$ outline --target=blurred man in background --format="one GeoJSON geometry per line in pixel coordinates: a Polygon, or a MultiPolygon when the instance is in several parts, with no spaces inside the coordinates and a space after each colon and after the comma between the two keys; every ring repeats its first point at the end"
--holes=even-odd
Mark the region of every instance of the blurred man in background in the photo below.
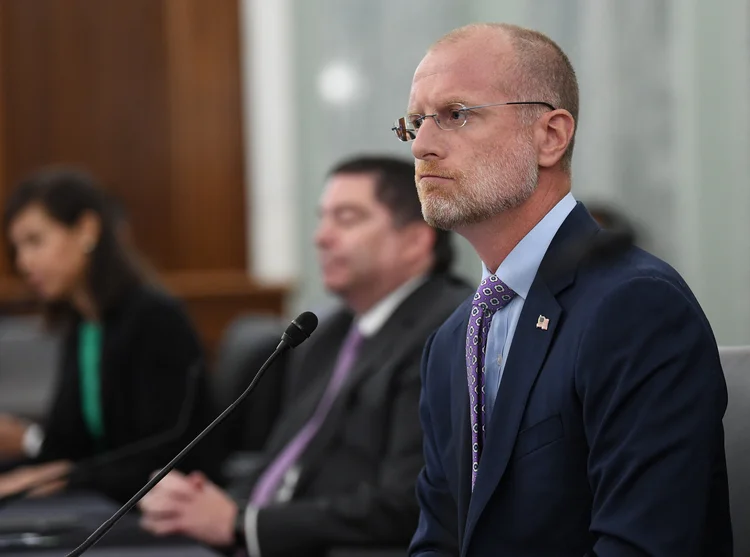
{"type": "Polygon", "coordinates": [[[415,188],[412,164],[388,158],[357,158],[332,169],[320,205],[320,220],[315,240],[325,287],[340,297],[346,306],[325,320],[308,342],[298,349],[288,369],[290,387],[288,399],[268,443],[263,467],[242,486],[234,486],[235,499],[198,475],[169,474],[141,503],[144,527],[155,534],[182,534],[219,547],[245,546],[251,557],[294,557],[319,554],[329,547],[343,545],[399,545],[405,548],[417,523],[418,510],[414,492],[415,480],[423,462],[418,406],[420,388],[419,367],[425,340],[472,291],[448,273],[453,254],[448,233],[431,228],[424,222],[415,188]]]}

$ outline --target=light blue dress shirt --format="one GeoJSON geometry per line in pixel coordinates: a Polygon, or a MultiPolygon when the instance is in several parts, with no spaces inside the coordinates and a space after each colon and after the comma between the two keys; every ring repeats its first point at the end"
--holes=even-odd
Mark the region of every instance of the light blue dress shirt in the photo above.
{"type": "MultiPolygon", "coordinates": [[[[485,361],[485,406],[488,428],[504,369],[516,328],[522,309],[542,260],[553,238],[566,218],[576,205],[576,201],[570,192],[552,208],[552,209],[512,250],[494,273],[518,295],[504,308],[494,315],[489,329],[485,361]]],[[[483,280],[493,273],[482,263],[483,280]]]]}

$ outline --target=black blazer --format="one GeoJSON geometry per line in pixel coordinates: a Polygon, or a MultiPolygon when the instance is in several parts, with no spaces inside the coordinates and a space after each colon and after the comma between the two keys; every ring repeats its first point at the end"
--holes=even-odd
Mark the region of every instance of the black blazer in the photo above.
{"type": "MultiPolygon", "coordinates": [[[[116,307],[103,317],[103,344],[101,358],[101,389],[106,445],[102,452],[115,451],[174,427],[182,410],[190,378],[189,370],[194,363],[202,361],[202,351],[198,338],[181,306],[171,297],[150,288],[138,286],[130,290],[116,307]]],[[[71,478],[70,487],[93,489],[119,501],[127,500],[149,479],[149,475],[172,459],[215,415],[208,402],[205,367],[202,365],[188,427],[181,437],[103,466],[83,468],[71,478]]],[[[78,354],[78,322],[66,332],[56,392],[45,427],[45,438],[38,461],[42,462],[63,459],[82,462],[101,452],[96,449],[84,422],[80,397],[78,354]]],[[[222,440],[209,436],[186,457],[178,468],[186,470],[199,469],[216,479],[220,458],[215,452],[222,440]]]]}
{"type": "MultiPolygon", "coordinates": [[[[416,478],[423,462],[418,407],[420,389],[419,364],[425,340],[473,290],[466,284],[448,276],[435,276],[424,283],[401,304],[375,336],[365,340],[358,359],[320,430],[300,459],[301,472],[291,501],[260,509],[257,525],[262,557],[299,557],[319,554],[329,546],[370,543],[407,545],[417,523],[418,508],[414,493],[416,478]]],[[[270,462],[311,416],[327,384],[341,345],[353,319],[350,312],[342,310],[323,321],[311,338],[294,353],[288,365],[290,385],[286,402],[267,444],[266,463],[270,462]]],[[[246,500],[260,474],[256,474],[243,487],[246,500]]]]}
{"type": "Polygon", "coordinates": [[[464,342],[472,304],[469,299],[429,340],[425,349],[421,417],[425,433],[425,467],[416,484],[422,514],[409,554],[413,557],[730,557],[733,553],[722,420],[727,403],[727,391],[714,337],[704,313],[681,277],[669,265],[634,247],[597,264],[572,257],[579,245],[603,233],[580,203],[562,224],[546,253],[521,311],[493,412],[486,425],[485,443],[473,492],[471,486],[471,431],[464,342]]]}

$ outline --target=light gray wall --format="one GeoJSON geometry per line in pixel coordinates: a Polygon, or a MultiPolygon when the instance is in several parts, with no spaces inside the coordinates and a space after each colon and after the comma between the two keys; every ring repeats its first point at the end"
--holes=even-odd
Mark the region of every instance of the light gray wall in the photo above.
{"type": "MultiPolygon", "coordinates": [[[[304,278],[290,304],[290,313],[295,313],[313,304],[328,300],[322,289],[312,242],[312,234],[316,224],[316,208],[327,170],[342,158],[359,153],[386,153],[412,160],[408,145],[399,142],[390,130],[393,120],[405,110],[413,72],[428,46],[438,37],[452,28],[468,21],[467,16],[454,0],[424,0],[364,2],[352,2],[344,0],[321,0],[310,2],[295,1],[295,40],[298,113],[298,126],[295,131],[298,144],[299,181],[298,185],[300,261],[303,269],[304,278]],[[319,74],[326,65],[338,61],[346,63],[357,70],[363,81],[363,94],[349,104],[337,106],[326,102],[318,93],[319,74]]],[[[456,268],[473,280],[479,275],[479,262],[467,243],[460,238],[455,241],[460,253],[456,268]]]]}
{"type": "MultiPolygon", "coordinates": [[[[292,257],[299,274],[298,291],[289,304],[290,314],[324,300],[311,241],[316,222],[316,205],[327,169],[341,158],[357,153],[393,153],[410,159],[409,147],[396,141],[389,130],[393,119],[405,109],[412,73],[428,45],[449,29],[474,21],[506,21],[534,27],[550,35],[568,52],[579,76],[582,105],[574,165],[574,194],[583,201],[604,201],[617,207],[641,229],[641,244],[676,267],[685,277],[705,309],[721,344],[750,343],[750,162],[750,87],[749,8],[747,0],[725,0],[719,4],[694,0],[495,0],[420,0],[376,2],[277,0],[288,4],[291,18],[289,41],[294,79],[294,124],[280,134],[289,138],[288,161],[295,177],[292,200],[297,251],[280,252],[277,257],[292,257]],[[327,64],[338,61],[349,65],[360,76],[361,94],[344,104],[330,104],[318,93],[318,78],[327,64]]],[[[476,281],[480,264],[468,245],[459,239],[459,272],[476,281]]],[[[272,187],[272,183],[253,183],[253,188],[272,187]]]]}
{"type": "Polygon", "coordinates": [[[474,15],[478,20],[509,19],[547,33],[567,51],[578,74],[581,91],[580,125],[574,162],[574,193],[581,200],[603,200],[620,208],[642,230],[642,246],[668,261],[682,273],[701,303],[721,344],[750,344],[750,156],[750,4],[745,0],[725,0],[714,4],[692,0],[564,0],[506,0],[499,2],[474,0],[474,15]]]}

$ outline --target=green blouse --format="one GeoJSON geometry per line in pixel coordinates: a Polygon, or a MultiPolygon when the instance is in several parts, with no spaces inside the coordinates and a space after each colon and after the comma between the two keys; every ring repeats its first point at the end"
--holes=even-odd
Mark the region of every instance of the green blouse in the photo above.
{"type": "Polygon", "coordinates": [[[78,356],[81,408],[84,421],[89,432],[96,444],[102,444],[104,437],[104,428],[103,411],[101,397],[101,373],[100,366],[102,347],[102,328],[98,323],[83,321],[79,329],[79,352],[78,356]]]}

